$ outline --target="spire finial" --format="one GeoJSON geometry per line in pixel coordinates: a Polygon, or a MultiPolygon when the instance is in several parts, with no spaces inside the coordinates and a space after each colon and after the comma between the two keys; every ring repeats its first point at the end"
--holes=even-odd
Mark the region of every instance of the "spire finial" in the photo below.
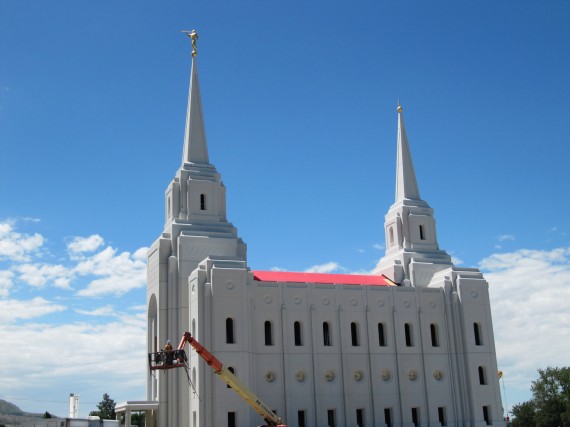
{"type": "Polygon", "coordinates": [[[186,34],[191,40],[192,48],[192,57],[196,57],[197,55],[197,47],[196,42],[199,38],[197,33],[195,29],[194,29],[190,32],[186,30],[181,31],[186,34]]]}
{"type": "Polygon", "coordinates": [[[402,113],[403,111],[403,107],[402,107],[399,99],[398,100],[397,112],[399,113],[402,113]]]}

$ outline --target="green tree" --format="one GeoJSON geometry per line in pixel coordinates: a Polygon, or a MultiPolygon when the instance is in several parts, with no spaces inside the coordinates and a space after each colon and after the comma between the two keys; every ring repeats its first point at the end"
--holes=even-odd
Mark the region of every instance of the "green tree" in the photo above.
{"type": "Polygon", "coordinates": [[[514,427],[570,427],[570,368],[566,367],[560,368],[553,368],[549,367],[544,370],[538,369],[539,378],[532,382],[531,390],[533,394],[533,398],[530,401],[519,404],[513,406],[512,413],[515,418],[513,422],[514,427]]]}
{"type": "Polygon", "coordinates": [[[143,412],[138,412],[140,413],[136,413],[132,414],[131,419],[131,424],[136,425],[140,427],[144,427],[145,425],[145,413],[143,412]]]}
{"type": "Polygon", "coordinates": [[[512,413],[515,418],[512,422],[513,427],[536,427],[535,416],[535,407],[532,401],[529,401],[514,405],[513,404],[512,413]]]}
{"type": "Polygon", "coordinates": [[[47,411],[46,411],[43,416],[44,419],[52,418],[52,415],[47,411]]]}
{"type": "Polygon", "coordinates": [[[89,415],[92,416],[98,416],[102,419],[115,419],[115,408],[116,404],[114,400],[110,398],[106,392],[103,396],[103,400],[97,405],[98,411],[91,411],[89,415]]]}

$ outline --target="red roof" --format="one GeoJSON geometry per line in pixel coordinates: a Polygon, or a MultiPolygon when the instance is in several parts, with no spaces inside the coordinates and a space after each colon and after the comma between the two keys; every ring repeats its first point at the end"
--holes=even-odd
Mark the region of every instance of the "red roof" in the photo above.
{"type": "Polygon", "coordinates": [[[258,281],[275,282],[313,283],[324,284],[352,284],[374,286],[395,286],[395,284],[383,275],[363,275],[341,274],[328,274],[312,273],[292,272],[270,271],[253,271],[254,279],[258,281]]]}

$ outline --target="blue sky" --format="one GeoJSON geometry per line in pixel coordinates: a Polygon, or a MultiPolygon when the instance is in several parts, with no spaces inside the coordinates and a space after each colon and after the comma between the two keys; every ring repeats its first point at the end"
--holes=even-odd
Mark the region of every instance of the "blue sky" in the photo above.
{"type": "Polygon", "coordinates": [[[211,2],[149,1],[57,2],[0,0],[0,332],[7,354],[0,363],[0,397],[29,410],[66,415],[68,393],[80,394],[80,414],[87,415],[106,391],[117,401],[145,398],[145,250],[160,234],[164,221],[164,192],[181,161],[190,64],[190,44],[180,30],[199,30],[199,71],[210,158],[226,183],[228,216],[248,246],[248,265],[254,269],[280,268],[294,271],[369,272],[383,254],[383,218],[394,198],[397,102],[401,100],[421,195],[435,209],[439,244],[463,265],[482,268],[490,284],[499,367],[504,371],[507,405],[527,399],[537,368],[567,365],[570,348],[570,223],[568,194],[570,147],[570,4],[566,1],[419,1],[301,2],[225,1],[211,2]]]}

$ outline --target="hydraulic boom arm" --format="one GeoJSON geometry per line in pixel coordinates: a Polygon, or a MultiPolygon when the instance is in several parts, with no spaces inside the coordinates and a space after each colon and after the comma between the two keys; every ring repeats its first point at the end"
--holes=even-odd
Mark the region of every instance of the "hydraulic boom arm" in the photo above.
{"type": "Polygon", "coordinates": [[[242,382],[213,355],[198,342],[189,332],[185,332],[178,346],[178,350],[183,350],[187,343],[199,354],[221,379],[246,401],[258,414],[262,416],[268,426],[287,427],[281,417],[276,414],[252,392],[250,388],[242,382]]]}

